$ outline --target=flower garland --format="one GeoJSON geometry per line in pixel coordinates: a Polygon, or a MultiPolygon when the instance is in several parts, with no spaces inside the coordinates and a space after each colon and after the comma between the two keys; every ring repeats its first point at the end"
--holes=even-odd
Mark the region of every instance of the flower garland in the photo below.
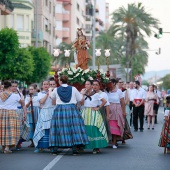
{"type": "MultiPolygon", "coordinates": [[[[73,67],[69,67],[71,68],[63,68],[62,71],[58,72],[59,77],[60,76],[63,75],[63,74],[68,76],[68,81],[71,85],[72,84],[76,83],[83,84],[88,80],[92,80],[97,79],[97,76],[98,70],[90,70],[88,69],[84,70],[79,67],[77,69],[73,67]]],[[[104,70],[100,70],[100,78],[102,83],[106,83],[110,80],[108,79],[110,78],[106,77],[105,72],[102,71],[104,70]]]]}

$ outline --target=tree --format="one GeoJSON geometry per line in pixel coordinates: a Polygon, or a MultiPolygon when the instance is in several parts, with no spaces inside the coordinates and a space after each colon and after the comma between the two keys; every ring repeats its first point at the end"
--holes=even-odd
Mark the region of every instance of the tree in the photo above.
{"type": "Polygon", "coordinates": [[[165,88],[166,90],[170,89],[170,82],[169,84],[170,80],[170,74],[165,75],[163,78],[162,78],[159,80],[164,82],[159,86],[165,88]]]}
{"type": "Polygon", "coordinates": [[[130,66],[131,68],[133,64],[132,63],[133,60],[132,59],[136,53],[136,41],[139,36],[144,36],[144,34],[151,37],[152,31],[153,33],[152,28],[158,28],[159,21],[151,16],[151,14],[147,13],[144,6],[142,6],[142,3],[138,3],[137,5],[135,3],[129,4],[128,5],[127,10],[125,7],[121,7],[112,14],[113,25],[118,25],[120,30],[119,34],[122,34],[122,38],[126,40],[126,62],[127,62],[132,61],[130,62],[130,66]]]}
{"type": "Polygon", "coordinates": [[[29,84],[35,82],[39,83],[40,82],[45,78],[46,78],[49,73],[51,66],[51,56],[44,47],[37,48],[31,47],[28,48],[28,49],[30,53],[31,53],[33,57],[33,61],[34,65],[33,74],[29,76],[24,80],[29,84]]]}
{"type": "Polygon", "coordinates": [[[12,29],[7,28],[0,30],[0,78],[1,80],[10,79],[24,80],[26,77],[31,75],[33,70],[33,64],[32,55],[25,49],[20,49],[19,47],[19,43],[18,39],[17,32],[12,29]]]}

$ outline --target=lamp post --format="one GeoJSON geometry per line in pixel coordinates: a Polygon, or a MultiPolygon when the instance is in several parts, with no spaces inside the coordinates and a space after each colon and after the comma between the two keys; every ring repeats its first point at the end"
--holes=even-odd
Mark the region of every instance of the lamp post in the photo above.
{"type": "Polygon", "coordinates": [[[96,58],[97,56],[98,68],[98,72],[100,68],[100,59],[101,53],[101,49],[95,49],[96,53],[95,51],[96,58]]]}
{"type": "Polygon", "coordinates": [[[70,54],[70,50],[63,50],[66,52],[64,54],[67,59],[66,68],[69,68],[69,60],[70,54]]]}
{"type": "MultiPolygon", "coordinates": [[[[54,77],[56,84],[57,88],[59,86],[58,77],[58,67],[57,69],[55,64],[55,73],[54,77]]],[[[55,56],[53,57],[58,57],[60,53],[60,49],[54,49],[53,55],[55,56]]]]}
{"type": "Polygon", "coordinates": [[[110,54],[110,49],[106,49],[104,50],[105,52],[106,61],[107,67],[107,71],[106,75],[109,79],[110,78],[109,65],[109,60],[108,62],[110,54]]]}

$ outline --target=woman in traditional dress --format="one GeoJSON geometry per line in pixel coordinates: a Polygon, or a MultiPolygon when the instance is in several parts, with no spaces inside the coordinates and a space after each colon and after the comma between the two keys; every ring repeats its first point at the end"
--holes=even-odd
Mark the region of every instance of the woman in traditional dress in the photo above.
{"type": "Polygon", "coordinates": [[[54,103],[53,101],[49,95],[50,94],[49,89],[49,81],[45,80],[44,82],[43,80],[43,84],[42,86],[43,90],[42,91],[38,93],[38,98],[41,108],[38,118],[37,124],[36,127],[33,138],[34,145],[37,149],[33,152],[42,152],[44,148],[45,149],[49,148],[49,141],[50,127],[52,116],[54,111],[55,105],[52,104],[54,103]]]}
{"type": "Polygon", "coordinates": [[[82,96],[76,88],[68,85],[67,86],[68,78],[66,75],[62,75],[59,79],[59,81],[60,87],[54,89],[52,93],[51,94],[52,99],[56,99],[56,103],[57,105],[54,111],[53,117],[52,117],[50,133],[50,147],[55,148],[54,153],[56,153],[58,147],[72,147],[73,155],[77,154],[76,146],[79,145],[86,145],[88,144],[88,140],[85,129],[84,123],[80,113],[77,108],[76,105],[77,102],[81,101],[83,97],[82,96]]]}
{"type": "Polygon", "coordinates": [[[124,120],[126,116],[125,106],[124,97],[122,91],[116,87],[116,85],[117,81],[114,79],[112,79],[108,86],[107,91],[108,99],[110,104],[109,108],[110,107],[109,121],[110,129],[112,135],[113,143],[113,149],[115,149],[117,148],[116,143],[118,137],[123,137],[124,131],[124,120]]]}
{"type": "Polygon", "coordinates": [[[27,119],[28,122],[30,126],[30,133],[29,140],[31,140],[31,144],[27,147],[34,147],[33,140],[32,141],[34,133],[37,122],[40,109],[40,104],[38,99],[38,95],[36,86],[32,85],[30,86],[29,87],[29,94],[26,96],[25,101],[26,107],[28,108],[27,119]],[[31,105],[32,102],[32,107],[31,105]]]}
{"type": "Polygon", "coordinates": [[[161,134],[158,146],[161,147],[166,147],[167,149],[167,153],[170,153],[170,97],[167,97],[166,102],[167,104],[167,108],[165,110],[165,115],[164,113],[165,121],[163,125],[161,134]]]}
{"type": "MultiPolygon", "coordinates": [[[[21,99],[21,103],[18,103],[17,109],[17,113],[19,117],[20,121],[20,127],[21,131],[20,129],[21,134],[19,135],[22,135],[23,131],[23,123],[25,119],[24,118],[24,110],[26,110],[25,101],[24,103],[24,98],[23,94],[19,92],[18,85],[18,81],[14,80],[12,80],[11,83],[12,86],[11,89],[13,93],[18,95],[21,99]]],[[[17,145],[16,148],[18,150],[20,150],[22,142],[22,140],[19,140],[17,145]]]]}
{"type": "Polygon", "coordinates": [[[148,128],[149,130],[150,128],[150,122],[152,119],[152,130],[154,130],[155,115],[154,104],[155,101],[159,103],[159,99],[157,94],[155,93],[154,92],[154,85],[150,85],[148,89],[148,91],[146,95],[145,104],[145,115],[147,116],[148,128]]]}
{"type": "Polygon", "coordinates": [[[81,28],[78,28],[77,34],[77,38],[75,42],[74,42],[72,47],[76,50],[77,61],[76,61],[77,63],[76,68],[79,67],[83,69],[84,70],[88,68],[88,59],[90,58],[87,50],[90,46],[90,45],[89,41],[87,41],[85,36],[84,36],[81,28]]]}
{"type": "Polygon", "coordinates": [[[95,92],[96,88],[97,90],[96,86],[100,86],[99,83],[100,82],[96,80],[94,81],[93,82],[93,91],[87,96],[86,94],[84,97],[84,107],[82,111],[81,111],[84,121],[86,129],[86,132],[88,136],[89,141],[89,145],[87,145],[86,144],[85,149],[93,149],[93,153],[95,154],[100,152],[99,148],[103,148],[108,146],[108,138],[106,128],[101,114],[99,110],[106,104],[106,100],[102,97],[101,98],[100,94],[95,92]]]}
{"type": "MultiPolygon", "coordinates": [[[[10,147],[12,147],[16,146],[18,141],[20,137],[20,121],[17,112],[16,113],[18,103],[22,103],[20,96],[11,92],[11,82],[7,81],[4,81],[4,91],[0,93],[0,144],[2,147],[2,152],[7,153],[11,153],[10,147]]],[[[26,115],[26,110],[24,110],[24,118],[26,115]]]]}

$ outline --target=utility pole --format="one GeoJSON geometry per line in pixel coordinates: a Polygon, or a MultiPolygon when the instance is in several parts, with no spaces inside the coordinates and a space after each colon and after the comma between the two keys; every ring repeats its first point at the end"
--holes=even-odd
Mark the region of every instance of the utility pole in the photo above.
{"type": "Polygon", "coordinates": [[[92,22],[93,28],[93,35],[92,33],[93,37],[93,56],[92,61],[93,71],[95,68],[95,61],[96,63],[95,54],[96,42],[95,41],[96,27],[96,10],[95,12],[96,8],[96,0],[94,0],[93,11],[93,24],[92,22]]]}
{"type": "Polygon", "coordinates": [[[33,1],[35,2],[35,23],[34,21],[35,24],[36,29],[35,27],[36,35],[35,47],[38,48],[38,0],[33,1]]]}

